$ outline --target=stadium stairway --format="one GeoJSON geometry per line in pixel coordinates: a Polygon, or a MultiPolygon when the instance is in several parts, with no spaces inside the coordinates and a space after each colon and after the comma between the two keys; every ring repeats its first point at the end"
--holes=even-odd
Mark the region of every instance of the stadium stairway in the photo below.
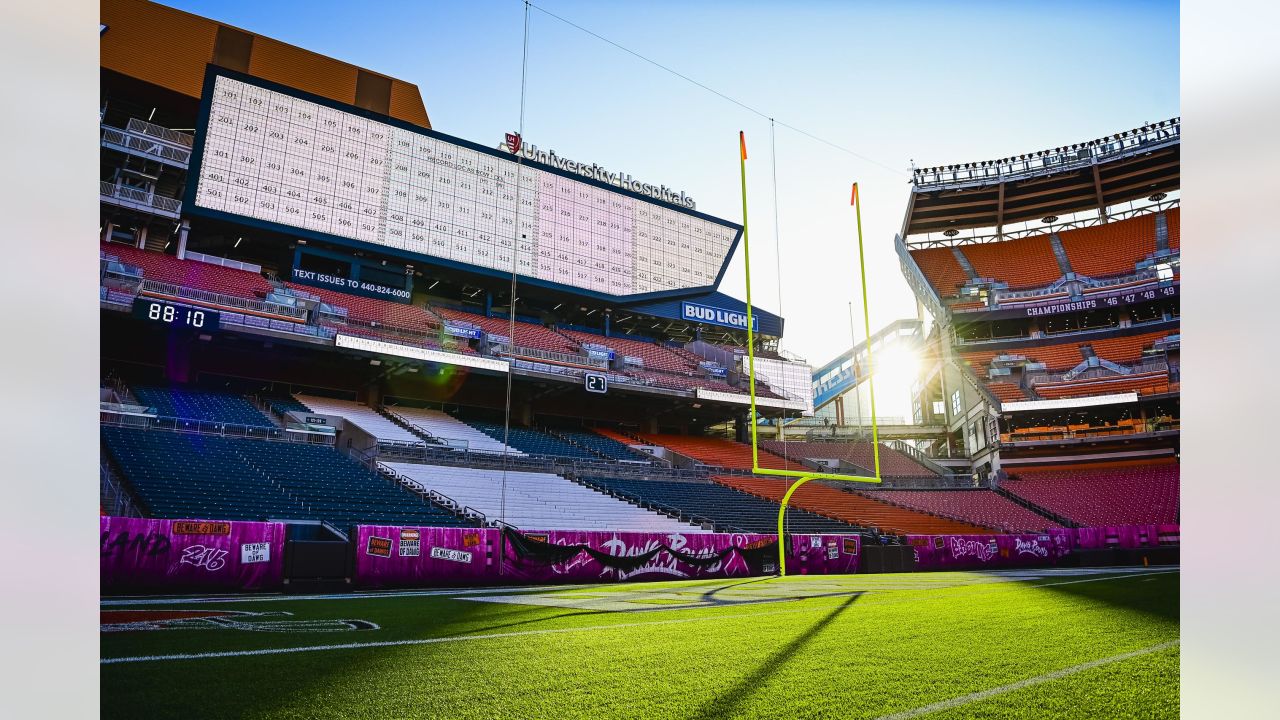
{"type": "MultiPolygon", "coordinates": [[[[898,507],[852,492],[848,492],[817,482],[809,482],[798,489],[791,497],[790,504],[817,514],[893,534],[988,534],[992,530],[971,523],[938,517],[917,511],[898,507]]],[[[779,503],[793,480],[789,478],[767,478],[744,476],[711,476],[713,481],[779,503]]]]}

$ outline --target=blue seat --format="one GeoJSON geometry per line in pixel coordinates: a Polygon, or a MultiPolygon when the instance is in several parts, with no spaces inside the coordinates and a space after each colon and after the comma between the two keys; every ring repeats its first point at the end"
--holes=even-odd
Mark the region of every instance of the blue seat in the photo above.
{"type": "Polygon", "coordinates": [[[472,526],[470,522],[428,502],[329,446],[123,428],[108,426],[102,428],[103,447],[150,516],[167,518],[198,517],[235,520],[292,519],[326,520],[336,525],[371,523],[435,526],[472,526]]]}
{"type": "MultiPolygon", "coordinates": [[[[601,489],[642,502],[653,503],[677,509],[687,514],[706,518],[721,526],[744,532],[776,533],[779,504],[708,481],[688,481],[591,477],[582,477],[582,481],[601,489]]],[[[790,507],[787,515],[788,531],[798,533],[858,534],[859,527],[790,507]]]]}
{"type": "Polygon", "coordinates": [[[131,390],[142,404],[155,408],[158,414],[162,416],[211,422],[263,427],[273,427],[271,421],[245,398],[231,393],[179,388],[157,387],[136,387],[131,390]]]}

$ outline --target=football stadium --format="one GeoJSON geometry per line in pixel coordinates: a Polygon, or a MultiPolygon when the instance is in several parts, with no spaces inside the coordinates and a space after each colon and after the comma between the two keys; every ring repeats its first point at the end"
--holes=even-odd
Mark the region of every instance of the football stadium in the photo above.
{"type": "Polygon", "coordinates": [[[765,266],[748,218],[768,198],[747,198],[747,173],[769,174],[745,138],[726,138],[743,206],[698,206],[708,190],[672,177],[641,177],[528,144],[516,130],[500,138],[447,135],[431,127],[432,94],[413,83],[219,21],[142,0],[101,1],[100,196],[100,671],[102,717],[788,717],[911,718],[1176,717],[1179,709],[1180,117],[1116,126],[1104,137],[1059,137],[1054,147],[1009,147],[1001,158],[941,158],[912,166],[897,233],[862,235],[862,200],[855,184],[843,235],[863,301],[832,311],[830,325],[851,340],[834,358],[804,358],[783,347],[787,319],[752,302],[751,262],[765,266]],[[873,327],[866,276],[900,275],[913,293],[918,314],[873,327]],[[746,299],[726,289],[734,255],[746,259],[746,299]],[[862,249],[892,246],[898,264],[867,261],[862,249]],[[903,414],[882,414],[896,371],[903,414]]]}

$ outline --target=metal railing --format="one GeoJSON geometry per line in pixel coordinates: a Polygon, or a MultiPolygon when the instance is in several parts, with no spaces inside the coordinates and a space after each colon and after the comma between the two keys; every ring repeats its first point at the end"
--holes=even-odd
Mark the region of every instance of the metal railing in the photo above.
{"type": "Polygon", "coordinates": [[[259,426],[126,412],[108,408],[109,403],[103,403],[100,412],[100,425],[140,429],[273,441],[334,446],[336,437],[328,434],[271,426],[259,426]]]}
{"type": "Polygon", "coordinates": [[[176,219],[180,216],[181,206],[181,201],[176,199],[157,195],[153,192],[100,180],[100,196],[111,200],[116,204],[120,204],[139,209],[149,209],[176,219]]]}
{"type": "Polygon", "coordinates": [[[107,126],[101,126],[101,142],[132,150],[136,152],[170,161],[176,164],[185,166],[189,165],[191,150],[176,147],[157,141],[153,138],[139,136],[130,132],[107,126]]]}
{"type": "Polygon", "coordinates": [[[576,355],[554,351],[500,342],[489,342],[490,351],[497,355],[512,355],[545,360],[551,363],[562,363],[580,365],[587,365],[599,368],[607,368],[608,360],[603,358],[594,358],[584,355],[576,355]]]}
{"type": "Polygon", "coordinates": [[[213,305],[238,309],[244,311],[255,311],[295,319],[300,323],[306,319],[306,310],[302,308],[227,295],[220,293],[144,278],[141,285],[141,291],[207,303],[213,305]]]}
{"type": "Polygon", "coordinates": [[[103,460],[100,464],[100,501],[103,511],[113,516],[122,517],[142,517],[142,511],[135,506],[131,498],[107,463],[103,460]]]}
{"type": "Polygon", "coordinates": [[[913,174],[913,184],[918,188],[974,183],[1004,182],[1050,172],[1056,172],[1088,166],[1096,162],[1143,152],[1178,143],[1180,139],[1180,118],[1174,118],[1157,124],[1067,147],[1047,150],[1004,160],[969,163],[941,168],[916,169],[913,174]]]}
{"type": "Polygon", "coordinates": [[[194,135],[173,130],[136,118],[130,118],[126,126],[127,131],[148,136],[190,149],[194,146],[194,135]]]}
{"type": "Polygon", "coordinates": [[[1122,378],[1132,375],[1140,375],[1148,373],[1167,372],[1169,368],[1167,362],[1163,360],[1153,360],[1131,365],[1121,365],[1112,363],[1115,367],[1120,368],[1122,372],[1103,366],[1089,367],[1077,372],[1075,369],[1057,373],[1042,373],[1028,374],[1025,381],[1027,386],[1032,386],[1049,383],[1080,381],[1109,377],[1122,378]]]}

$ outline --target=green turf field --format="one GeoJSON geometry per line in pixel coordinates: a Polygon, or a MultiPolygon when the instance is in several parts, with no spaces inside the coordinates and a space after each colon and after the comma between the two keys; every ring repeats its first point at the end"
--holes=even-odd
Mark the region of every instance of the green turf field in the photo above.
{"type": "Polygon", "coordinates": [[[221,610],[277,614],[182,620],[184,628],[102,632],[101,716],[111,718],[557,718],[949,718],[1175,718],[1179,710],[1178,572],[1170,568],[833,576],[383,594],[357,597],[102,602],[104,623],[162,618],[154,613],[221,610]],[[321,620],[361,620],[378,628],[327,630],[321,620]],[[283,621],[272,630],[244,628],[283,621]]]}

